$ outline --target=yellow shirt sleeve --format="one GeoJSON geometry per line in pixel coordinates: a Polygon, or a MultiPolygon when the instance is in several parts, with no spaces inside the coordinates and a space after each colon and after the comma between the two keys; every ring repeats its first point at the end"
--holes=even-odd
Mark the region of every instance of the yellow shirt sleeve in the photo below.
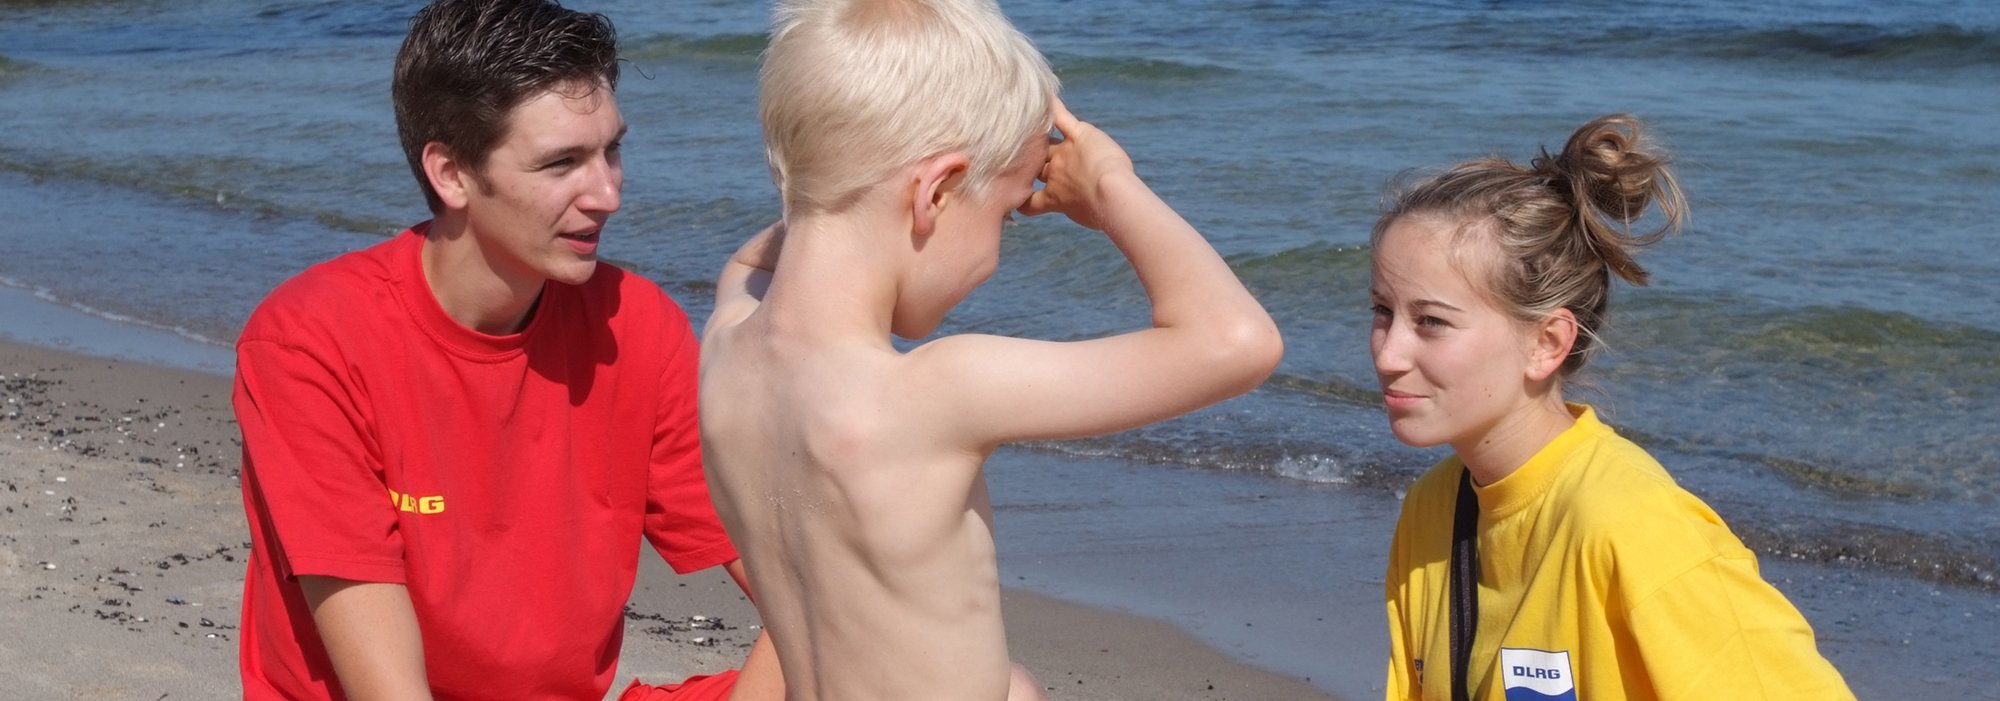
{"type": "Polygon", "coordinates": [[[1721,553],[1668,582],[1629,609],[1630,641],[1659,700],[1715,698],[1715,691],[1727,689],[1734,699],[1851,700],[1855,698],[1838,672],[1817,650],[1814,635],[1807,621],[1778,591],[1760,576],[1753,553],[1740,547],[1721,553]]]}

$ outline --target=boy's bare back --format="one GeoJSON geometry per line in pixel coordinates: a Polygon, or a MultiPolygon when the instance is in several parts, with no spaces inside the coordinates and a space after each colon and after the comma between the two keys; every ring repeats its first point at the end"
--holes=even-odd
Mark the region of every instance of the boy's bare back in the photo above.
{"type": "Polygon", "coordinates": [[[750,241],[725,270],[704,345],[700,404],[708,479],[719,510],[750,571],[759,610],[776,643],[792,699],[1002,699],[1040,695],[1009,663],[1001,617],[991,509],[981,464],[1000,442],[1106,434],[1176,415],[1251,389],[1275,367],[1282,346],[1269,318],[1205,241],[1140,181],[1117,143],[1055,104],[1056,124],[1066,139],[1054,147],[1032,142],[983,198],[948,194],[959,154],[942,154],[905,168],[842,213],[792,219],[750,241]],[[903,354],[890,344],[891,334],[922,337],[993,269],[1001,219],[1015,208],[1028,215],[1057,211],[1106,234],[1131,260],[1155,307],[1152,328],[1096,340],[1062,343],[973,335],[943,337],[903,354]]]}
{"type": "Polygon", "coordinates": [[[705,444],[713,493],[727,526],[754,573],[759,611],[780,646],[780,661],[802,665],[796,674],[788,668],[792,699],[998,699],[1008,684],[1009,665],[1001,623],[990,508],[979,467],[988,449],[950,444],[934,421],[937,393],[918,386],[919,361],[900,355],[883,340],[843,339],[789,326],[775,315],[758,315],[730,328],[711,329],[706,376],[713,409],[704,410],[705,444]]]}

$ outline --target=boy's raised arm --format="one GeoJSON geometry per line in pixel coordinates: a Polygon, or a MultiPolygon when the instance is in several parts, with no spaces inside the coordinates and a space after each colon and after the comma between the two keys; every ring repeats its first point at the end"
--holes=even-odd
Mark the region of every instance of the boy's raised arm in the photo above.
{"type": "Polygon", "coordinates": [[[1073,117],[1059,101],[1055,106],[1055,124],[1065,138],[1052,146],[1042,178],[1047,185],[1020,208],[1025,215],[1061,212],[1082,225],[1103,231],[1130,261],[1153,305],[1152,328],[1095,340],[1062,343],[980,336],[953,336],[921,349],[934,385],[958,390],[932,399],[959,435],[982,445],[1017,440],[1076,437],[1118,431],[1175,416],[1253,389],[1269,375],[1282,356],[1282,340],[1270,317],[1211,246],[1138,178],[1126,153],[1106,133],[1073,117]]]}
{"type": "Polygon", "coordinates": [[[772,274],[776,268],[785,233],[784,223],[779,221],[759,232],[738,249],[725,264],[718,278],[714,310],[704,328],[704,338],[710,329],[727,327],[741,321],[756,309],[769,285],[772,274]]]}

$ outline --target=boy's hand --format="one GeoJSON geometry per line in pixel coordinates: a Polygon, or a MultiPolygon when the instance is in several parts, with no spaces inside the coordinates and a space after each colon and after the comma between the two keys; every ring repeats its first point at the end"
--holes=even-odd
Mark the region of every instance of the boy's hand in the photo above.
{"type": "Polygon", "coordinates": [[[1050,145],[1048,159],[1039,178],[1046,186],[1033,194],[1018,210],[1025,216],[1034,216],[1059,211],[1080,225],[1103,232],[1105,224],[1102,214],[1107,181],[1121,175],[1134,175],[1134,168],[1129,156],[1112,138],[1094,126],[1075,117],[1057,98],[1052,105],[1054,126],[1061,132],[1063,139],[1050,145]]]}
{"type": "Polygon", "coordinates": [[[781,255],[786,229],[782,219],[752,237],[725,263],[717,281],[715,306],[702,332],[705,339],[711,330],[727,327],[743,320],[757,308],[770,284],[781,255]]]}
{"type": "Polygon", "coordinates": [[[786,230],[785,222],[781,219],[754,236],[733,255],[731,262],[739,263],[754,269],[768,272],[775,271],[782,248],[786,230]]]}

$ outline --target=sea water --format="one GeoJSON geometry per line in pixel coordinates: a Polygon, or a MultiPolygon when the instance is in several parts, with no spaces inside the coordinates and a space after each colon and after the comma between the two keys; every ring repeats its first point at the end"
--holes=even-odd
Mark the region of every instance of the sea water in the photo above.
{"type": "MultiPolygon", "coordinates": [[[[1656,273],[1651,287],[1616,290],[1606,352],[1586,373],[1588,400],[1719,512],[1768,561],[1825,562],[1864,578],[1862,598],[1906,586],[1972,602],[1961,638],[1992,622],[2000,569],[2000,249],[2000,6],[1976,0],[1900,2],[1292,2],[1237,0],[1012,0],[1002,5],[1052,60],[1073,110],[1121,140],[1150,184],[1211,239],[1284,328],[1288,357],[1263,389],[1184,419],[1101,439],[1010,447],[992,465],[1004,566],[1016,583],[1174,619],[1247,658],[1302,675],[1346,653],[1379,670],[1380,637],[1357,641],[1316,627],[1252,637],[1210,618],[1285,621],[1337,601],[1371,602],[1400,490],[1442,454],[1401,447],[1386,430],[1367,352],[1367,239],[1384,185],[1407,171],[1490,154],[1524,161],[1602,113],[1636,113],[1673,152],[1692,207],[1692,225],[1639,258],[1656,273]]],[[[262,294],[313,262],[376,243],[427,216],[396,139],[388,98],[389,67],[415,3],[260,0],[0,0],[0,282],[69,306],[226,348],[262,294]]],[[[763,2],[574,1],[617,22],[626,59],[618,96],[626,119],[624,208],[605,231],[603,254],[661,283],[700,322],[724,257],[778,213],[756,130],[755,80],[768,9],[763,2]]],[[[1146,300],[1115,247],[1056,216],[1010,227],[999,271],[941,329],[1066,340],[1129,330],[1147,323],[1146,300]]],[[[1330,689],[1366,697],[1359,674],[1317,676],[1330,689]]]]}

